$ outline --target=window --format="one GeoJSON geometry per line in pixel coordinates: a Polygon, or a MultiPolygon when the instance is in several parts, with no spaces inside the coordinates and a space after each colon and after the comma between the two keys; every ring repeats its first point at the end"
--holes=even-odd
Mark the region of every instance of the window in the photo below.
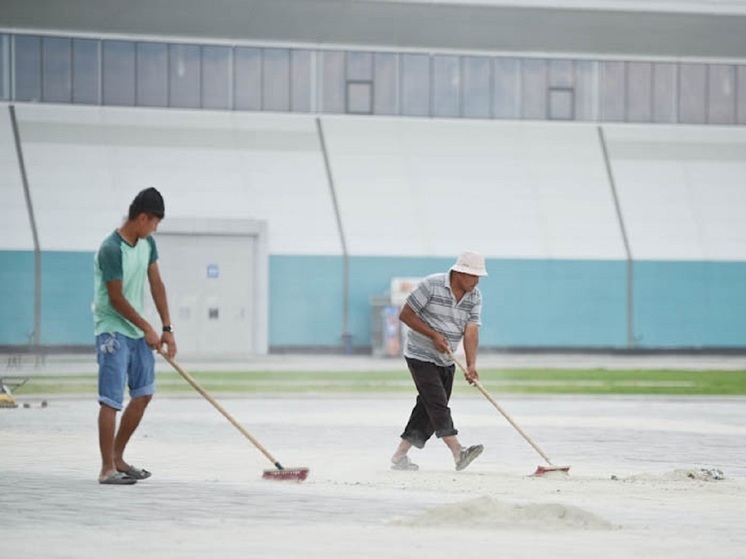
{"type": "Polygon", "coordinates": [[[746,124],[746,66],[737,66],[737,124],[746,124]]]}
{"type": "Polygon", "coordinates": [[[361,114],[371,114],[373,109],[372,94],[372,83],[368,81],[347,81],[347,106],[346,110],[348,113],[361,114]]]}
{"type": "Polygon", "coordinates": [[[232,90],[231,58],[232,52],[229,47],[215,46],[203,46],[201,51],[202,67],[201,95],[202,107],[209,109],[230,109],[232,104],[231,94],[232,90]]]}
{"type": "Polygon", "coordinates": [[[103,103],[107,105],[121,105],[130,106],[135,104],[135,44],[127,41],[107,41],[103,41],[102,50],[103,82],[103,103]]]}
{"type": "Polygon", "coordinates": [[[365,114],[371,114],[373,110],[373,89],[372,85],[373,69],[373,56],[371,53],[359,52],[348,52],[346,55],[346,111],[350,113],[365,114]]]}
{"type": "Polygon", "coordinates": [[[164,107],[168,105],[168,48],[166,44],[158,43],[138,43],[136,48],[137,54],[136,79],[136,104],[142,106],[164,107]]]}
{"type": "Polygon", "coordinates": [[[568,60],[549,60],[548,77],[548,86],[554,88],[573,88],[574,84],[574,66],[572,61],[568,60]]]}
{"type": "Polygon", "coordinates": [[[321,54],[322,64],[322,104],[321,111],[329,113],[343,113],[345,110],[346,79],[345,66],[345,56],[343,52],[335,51],[326,51],[321,54]]]}
{"type": "Polygon", "coordinates": [[[4,34],[0,34],[0,99],[5,100],[10,98],[9,89],[9,72],[10,66],[8,60],[10,50],[9,45],[9,36],[4,34]]]}
{"type": "Polygon", "coordinates": [[[101,103],[100,94],[101,60],[99,41],[90,39],[73,39],[72,76],[73,103],[97,104],[101,103]]]}
{"type": "Polygon", "coordinates": [[[574,91],[575,103],[574,116],[576,120],[590,121],[594,121],[598,119],[598,62],[594,61],[576,61],[574,66],[575,73],[574,80],[575,86],[574,91]]]}
{"type": "Polygon", "coordinates": [[[601,120],[608,121],[623,121],[625,118],[625,108],[626,104],[625,95],[625,62],[601,62],[600,87],[600,114],[601,120]]]}
{"type": "Polygon", "coordinates": [[[280,49],[270,48],[263,50],[262,83],[262,109],[266,111],[290,111],[290,53],[288,49],[280,49]]]}
{"type": "Polygon", "coordinates": [[[566,87],[551,87],[548,91],[549,120],[574,120],[574,92],[572,88],[566,87]]]}
{"type": "Polygon", "coordinates": [[[72,101],[72,45],[71,40],[66,38],[44,37],[42,41],[42,100],[50,102],[61,102],[68,103],[72,101]]]}
{"type": "Polygon", "coordinates": [[[234,50],[234,108],[241,110],[261,110],[261,53],[259,49],[239,47],[234,50]]]}
{"type": "Polygon", "coordinates": [[[541,59],[524,59],[522,63],[522,99],[523,103],[521,115],[524,119],[547,119],[547,80],[546,61],[541,59]]]}
{"type": "Polygon", "coordinates": [[[374,82],[373,105],[375,114],[388,115],[393,115],[398,113],[397,91],[398,89],[398,62],[396,54],[382,53],[376,53],[374,57],[374,82]]]}
{"type": "Polygon", "coordinates": [[[462,116],[470,118],[491,118],[491,59],[484,57],[463,57],[462,62],[462,116]]]}
{"type": "Polygon", "coordinates": [[[673,63],[655,63],[653,69],[653,98],[652,103],[653,107],[652,122],[673,123],[677,122],[678,106],[677,69],[677,65],[673,63]]]}
{"type": "Polygon", "coordinates": [[[401,114],[411,116],[428,116],[430,112],[430,63],[429,56],[425,55],[406,54],[401,56],[401,114]]]}
{"type": "Polygon", "coordinates": [[[706,81],[707,67],[703,64],[681,64],[679,68],[679,122],[684,123],[706,123],[706,99],[707,79],[706,81]]]}
{"type": "Polygon", "coordinates": [[[459,57],[455,56],[433,56],[432,63],[433,72],[432,79],[432,88],[433,104],[432,115],[438,117],[455,117],[460,115],[460,101],[459,97],[460,83],[459,57]]]}
{"type": "Polygon", "coordinates": [[[311,97],[313,84],[312,77],[312,61],[314,60],[312,51],[308,50],[293,50],[291,53],[291,110],[295,112],[312,112],[311,97]]]}
{"type": "Polygon", "coordinates": [[[371,53],[363,52],[346,52],[346,80],[365,81],[371,81],[373,74],[373,56],[371,53]]]}
{"type": "Polygon", "coordinates": [[[512,119],[519,118],[520,114],[521,75],[520,60],[513,58],[496,58],[493,64],[494,68],[493,79],[493,114],[495,118],[512,119]]]}
{"type": "Polygon", "coordinates": [[[41,38],[36,36],[18,35],[14,37],[14,99],[18,101],[41,101],[41,38]]]}
{"type": "Polygon", "coordinates": [[[173,107],[196,108],[201,107],[201,54],[199,46],[183,44],[170,44],[169,49],[169,105],[173,107]]]}
{"type": "Polygon", "coordinates": [[[627,120],[633,122],[652,122],[652,64],[644,62],[629,62],[627,65],[627,73],[626,80],[627,120]]]}
{"type": "Polygon", "coordinates": [[[736,106],[735,102],[736,86],[736,81],[735,68],[730,65],[709,65],[707,98],[708,106],[707,122],[714,124],[734,124],[736,121],[736,106]]]}

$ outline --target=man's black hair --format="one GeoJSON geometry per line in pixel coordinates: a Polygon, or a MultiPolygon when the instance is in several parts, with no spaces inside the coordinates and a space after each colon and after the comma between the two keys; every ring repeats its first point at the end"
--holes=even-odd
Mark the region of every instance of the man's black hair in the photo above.
{"type": "Polygon", "coordinates": [[[162,219],[165,214],[165,209],[163,197],[155,188],[149,187],[139,192],[131,204],[129,210],[129,219],[133,220],[141,213],[145,213],[151,216],[157,217],[162,219]]]}

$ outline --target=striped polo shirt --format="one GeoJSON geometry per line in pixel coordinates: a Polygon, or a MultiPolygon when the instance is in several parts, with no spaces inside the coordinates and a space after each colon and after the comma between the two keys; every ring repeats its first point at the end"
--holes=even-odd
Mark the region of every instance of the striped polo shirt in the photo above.
{"type": "MultiPolygon", "coordinates": [[[[457,303],[450,287],[450,272],[428,275],[407,298],[406,302],[425,323],[435,330],[445,335],[454,353],[463,336],[467,323],[481,325],[482,294],[476,286],[471,292],[465,293],[461,300],[457,303]]],[[[446,354],[438,353],[431,339],[409,328],[408,334],[403,356],[444,366],[453,364],[452,359],[446,354]]]]}

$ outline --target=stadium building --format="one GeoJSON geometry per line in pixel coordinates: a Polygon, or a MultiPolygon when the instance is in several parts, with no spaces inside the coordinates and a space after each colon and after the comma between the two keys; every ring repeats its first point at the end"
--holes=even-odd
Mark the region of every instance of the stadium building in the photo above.
{"type": "Polygon", "coordinates": [[[157,235],[173,320],[182,354],[241,356],[271,352],[388,352],[386,318],[411,280],[448,268],[462,249],[478,250],[487,256],[481,346],[493,350],[745,350],[746,342],[746,1],[528,0],[245,0],[124,2],[112,0],[2,0],[0,18],[0,346],[13,351],[92,350],[92,257],[105,236],[121,222],[132,199],[141,188],[155,185],[166,197],[166,216],[157,235]]]}

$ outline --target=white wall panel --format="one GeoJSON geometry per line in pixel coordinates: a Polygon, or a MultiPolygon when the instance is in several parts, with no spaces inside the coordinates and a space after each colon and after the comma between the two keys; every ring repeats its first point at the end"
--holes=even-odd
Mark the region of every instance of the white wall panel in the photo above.
{"type": "Polygon", "coordinates": [[[32,230],[26,204],[13,133],[9,109],[7,104],[0,103],[0,171],[0,226],[0,250],[34,250],[32,230]]]}
{"type": "Polygon", "coordinates": [[[539,258],[625,258],[624,249],[595,126],[569,126],[552,123],[522,123],[368,118],[324,118],[350,253],[373,255],[422,255],[449,256],[469,246],[493,257],[539,258]]]}
{"type": "Polygon", "coordinates": [[[263,220],[269,223],[269,251],[275,254],[339,254],[341,248],[313,118],[305,117],[208,112],[25,105],[18,111],[25,150],[28,154],[31,189],[39,218],[41,246],[47,250],[94,250],[105,234],[119,224],[136,192],[147,186],[155,186],[165,195],[167,217],[239,218],[263,220]]]}
{"type": "Polygon", "coordinates": [[[738,128],[613,126],[606,128],[610,155],[633,256],[638,259],[687,260],[746,260],[746,222],[743,218],[746,207],[746,130],[738,128]]]}

